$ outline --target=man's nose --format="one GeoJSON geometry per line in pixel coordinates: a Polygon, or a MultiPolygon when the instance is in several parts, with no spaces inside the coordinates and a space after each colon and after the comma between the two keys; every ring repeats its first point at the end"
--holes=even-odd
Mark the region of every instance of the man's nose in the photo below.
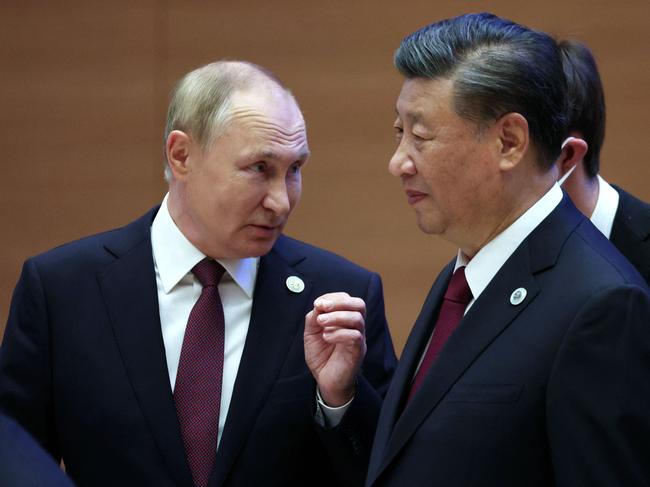
{"type": "Polygon", "coordinates": [[[415,166],[410,156],[403,143],[400,143],[390,160],[388,168],[391,175],[398,177],[415,174],[416,172],[415,166]]]}
{"type": "Polygon", "coordinates": [[[279,181],[272,183],[262,205],[267,209],[272,211],[279,216],[286,216],[289,212],[291,208],[291,205],[286,182],[282,181],[279,181]]]}

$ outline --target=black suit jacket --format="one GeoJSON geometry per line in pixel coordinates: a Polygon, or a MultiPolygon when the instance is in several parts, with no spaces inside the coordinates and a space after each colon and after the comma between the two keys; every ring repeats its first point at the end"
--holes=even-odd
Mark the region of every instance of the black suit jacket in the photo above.
{"type": "Polygon", "coordinates": [[[366,484],[376,486],[497,486],[501,487],[570,486],[649,486],[650,479],[650,299],[645,282],[604,236],[566,199],[530,234],[502,267],[470,309],[444,347],[418,392],[406,406],[404,402],[413,373],[430,335],[453,268],[453,262],[444,269],[432,287],[407,342],[382,408],[366,484]],[[519,305],[511,305],[510,296],[518,288],[526,288],[527,296],[519,305]]]}
{"type": "Polygon", "coordinates": [[[646,282],[650,285],[650,204],[640,200],[616,186],[613,186],[619,194],[619,202],[612,229],[610,240],[619,250],[637,269],[646,282]]]}
{"type": "MultiPolygon", "coordinates": [[[[68,472],[79,486],[159,486],[192,486],[169,381],[160,324],[150,234],[155,209],[128,226],[59,247],[27,261],[15,291],[0,359],[0,407],[15,417],[57,458],[63,457],[68,472]]],[[[396,360],[385,321],[381,283],[379,277],[333,254],[282,236],[269,254],[261,258],[255,290],[250,325],[210,486],[271,486],[338,485],[341,478],[353,482],[359,475],[355,468],[365,469],[381,397],[385,392],[396,360]],[[356,402],[334,433],[315,427],[315,383],[305,364],[303,344],[304,318],[316,297],[324,293],[343,290],[366,299],[368,352],[363,365],[356,402]],[[302,278],[306,286],[302,293],[289,292],[284,281],[293,274],[302,278]],[[336,458],[345,453],[348,464],[336,458]]]]}
{"type": "Polygon", "coordinates": [[[33,438],[12,419],[0,413],[0,481],[3,486],[12,487],[73,487],[72,483],[61,470],[54,460],[43,450],[33,438]]]}

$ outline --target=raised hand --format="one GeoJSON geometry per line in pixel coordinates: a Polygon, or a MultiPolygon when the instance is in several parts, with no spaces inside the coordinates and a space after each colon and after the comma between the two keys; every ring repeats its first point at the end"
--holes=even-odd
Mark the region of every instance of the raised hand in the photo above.
{"type": "Polygon", "coordinates": [[[315,300],[314,309],[306,315],[304,338],[304,344],[306,363],[317,382],[321,397],[328,406],[336,407],[346,404],[354,396],[357,374],[366,353],[365,328],[365,303],[362,299],[350,296],[344,292],[324,294],[315,300]]]}

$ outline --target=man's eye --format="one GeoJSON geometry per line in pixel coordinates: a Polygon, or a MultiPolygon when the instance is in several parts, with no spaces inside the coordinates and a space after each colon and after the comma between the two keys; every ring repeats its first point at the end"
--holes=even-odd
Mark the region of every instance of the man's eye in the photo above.
{"type": "Polygon", "coordinates": [[[262,173],[266,171],[266,168],[267,166],[265,162],[260,162],[253,164],[251,167],[252,170],[257,173],[262,173]]]}
{"type": "Polygon", "coordinates": [[[401,139],[403,134],[403,129],[400,127],[395,126],[394,128],[395,134],[396,139],[401,139]]]}
{"type": "Polygon", "coordinates": [[[301,168],[301,164],[297,162],[291,166],[290,171],[293,174],[297,174],[300,172],[301,168]]]}

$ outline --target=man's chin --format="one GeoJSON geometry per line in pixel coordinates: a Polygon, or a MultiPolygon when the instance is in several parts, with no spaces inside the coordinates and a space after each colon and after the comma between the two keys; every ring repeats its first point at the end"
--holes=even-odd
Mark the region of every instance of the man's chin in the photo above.
{"type": "Polygon", "coordinates": [[[278,238],[279,234],[272,238],[266,239],[257,239],[246,244],[245,257],[260,257],[270,252],[278,238]]]}
{"type": "Polygon", "coordinates": [[[275,243],[281,234],[281,229],[275,228],[273,232],[265,232],[251,231],[251,227],[246,227],[246,231],[240,232],[232,237],[228,243],[228,250],[229,258],[235,258],[240,259],[244,258],[259,257],[264,255],[271,251],[275,243]]]}
{"type": "Polygon", "coordinates": [[[438,235],[442,234],[444,230],[443,226],[440,222],[434,221],[430,219],[424,218],[420,215],[417,215],[417,224],[420,230],[424,233],[431,235],[438,235]]]}

